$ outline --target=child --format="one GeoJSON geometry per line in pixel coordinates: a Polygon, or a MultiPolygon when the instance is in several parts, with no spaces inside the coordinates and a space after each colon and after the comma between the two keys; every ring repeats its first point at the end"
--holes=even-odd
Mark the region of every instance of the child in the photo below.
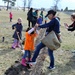
{"type": "Polygon", "coordinates": [[[74,31],[75,29],[75,14],[74,12],[71,16],[71,19],[73,23],[72,24],[68,26],[68,24],[66,23],[64,23],[65,26],[68,31],[74,31]]]}
{"type": "Polygon", "coordinates": [[[37,20],[37,24],[42,24],[42,17],[41,14],[37,20]]]}
{"type": "Polygon", "coordinates": [[[13,16],[11,12],[9,13],[10,21],[11,23],[12,21],[12,16],[13,16]]]}
{"type": "MultiPolygon", "coordinates": [[[[37,24],[40,24],[41,26],[42,22],[42,17],[41,14],[37,20],[37,24]]],[[[38,30],[40,30],[39,26],[37,29],[38,30]]]]}
{"type": "Polygon", "coordinates": [[[16,24],[12,25],[12,29],[15,29],[15,31],[13,35],[14,41],[12,45],[12,48],[15,49],[16,47],[20,47],[20,44],[19,39],[21,39],[22,35],[22,29],[23,27],[21,21],[22,21],[21,18],[18,18],[18,22],[16,24]]]}
{"type": "Polygon", "coordinates": [[[37,35],[37,30],[36,32],[35,26],[34,28],[30,29],[32,28],[27,28],[25,35],[26,37],[24,47],[25,52],[22,59],[21,64],[26,67],[27,66],[26,62],[31,60],[31,53],[34,49],[34,39],[37,35]],[[28,59],[26,61],[26,59],[28,55],[28,59]]]}

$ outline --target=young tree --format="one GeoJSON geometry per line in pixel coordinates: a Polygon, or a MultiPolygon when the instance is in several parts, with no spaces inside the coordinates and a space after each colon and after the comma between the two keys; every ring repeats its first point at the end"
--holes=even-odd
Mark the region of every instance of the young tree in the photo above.
{"type": "Polygon", "coordinates": [[[28,8],[29,10],[32,2],[32,0],[28,0],[28,8]]]}
{"type": "Polygon", "coordinates": [[[12,7],[13,5],[14,7],[16,0],[3,0],[6,4],[7,2],[7,9],[6,9],[7,11],[9,7],[9,3],[12,7]]]}
{"type": "Polygon", "coordinates": [[[27,0],[22,1],[24,2],[24,6],[23,11],[25,11],[26,1],[27,0]]]}
{"type": "Polygon", "coordinates": [[[54,8],[57,12],[58,6],[58,4],[60,0],[54,0],[55,2],[54,8]]]}

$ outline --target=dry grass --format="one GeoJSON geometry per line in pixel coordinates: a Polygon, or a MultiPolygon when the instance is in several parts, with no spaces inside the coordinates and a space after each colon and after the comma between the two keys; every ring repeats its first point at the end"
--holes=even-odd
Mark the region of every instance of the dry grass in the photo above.
{"type": "MultiPolygon", "coordinates": [[[[27,16],[26,18],[27,11],[25,12],[18,10],[20,11],[14,11],[16,10],[11,11],[13,12],[13,21],[11,24],[9,21],[9,11],[3,11],[5,10],[1,11],[0,12],[0,75],[3,75],[4,71],[13,64],[15,60],[19,59],[19,57],[21,57],[20,49],[13,50],[11,49],[11,45],[13,41],[12,35],[14,31],[11,29],[11,25],[17,22],[17,18],[20,17],[22,18],[23,25],[23,29],[24,31],[27,27],[27,16]],[[2,39],[3,35],[5,37],[5,41],[6,42],[2,43],[2,39]]],[[[59,52],[59,51],[56,52],[55,51],[55,56],[57,57],[56,62],[57,66],[59,69],[54,72],[51,73],[53,74],[47,74],[50,75],[74,75],[75,71],[74,73],[74,69],[71,70],[73,71],[66,71],[68,68],[68,66],[64,68],[65,65],[62,64],[67,64],[69,62],[71,62],[70,59],[72,56],[73,55],[68,53],[66,56],[65,56],[67,52],[65,52],[65,53],[60,50],[65,50],[74,50],[75,48],[75,39],[74,32],[69,32],[65,29],[64,24],[65,22],[69,24],[70,24],[72,23],[70,19],[70,16],[63,13],[59,13],[59,17],[61,18],[60,24],[61,22],[61,30],[62,42],[63,40],[61,48],[59,49],[60,51],[60,52],[59,54],[59,56],[57,52],[59,52]],[[68,72],[73,72],[73,74],[71,74],[68,72]],[[60,74],[63,72],[65,72],[64,74],[60,74]],[[69,55],[71,56],[67,57],[69,55]],[[65,57],[65,61],[64,59],[65,57]]],[[[24,37],[24,33],[25,33],[23,30],[23,39],[24,37]]],[[[75,65],[72,65],[70,69],[74,66],[75,66],[75,65]]],[[[68,64],[71,65],[73,63],[68,64]]],[[[48,65],[48,62],[47,63],[48,65]]]]}

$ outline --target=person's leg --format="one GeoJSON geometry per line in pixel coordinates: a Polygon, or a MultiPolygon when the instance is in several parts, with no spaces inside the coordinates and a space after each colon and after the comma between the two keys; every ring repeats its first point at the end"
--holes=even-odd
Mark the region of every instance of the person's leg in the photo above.
{"type": "Polygon", "coordinates": [[[48,53],[51,61],[50,64],[49,68],[50,67],[53,68],[54,66],[54,57],[53,50],[48,49],[48,53]]]}
{"type": "MultiPolygon", "coordinates": [[[[27,62],[30,62],[31,60],[31,51],[28,51],[28,58],[27,62]]],[[[32,65],[28,63],[27,64],[27,68],[30,69],[31,69],[31,67],[32,65]]]]}
{"type": "Polygon", "coordinates": [[[32,22],[32,27],[34,27],[37,21],[38,20],[36,20],[32,22]]]}
{"type": "Polygon", "coordinates": [[[30,27],[30,21],[28,19],[28,27],[30,27]]]}
{"type": "Polygon", "coordinates": [[[20,41],[18,39],[17,44],[17,46],[15,47],[21,48],[20,41]]]}
{"type": "Polygon", "coordinates": [[[39,43],[37,46],[32,59],[32,62],[35,62],[37,57],[38,57],[40,50],[44,47],[46,46],[42,43],[39,43]]]}
{"type": "Polygon", "coordinates": [[[24,66],[27,66],[26,62],[26,58],[28,54],[28,50],[25,50],[25,52],[22,58],[21,64],[24,66]]]}
{"type": "Polygon", "coordinates": [[[36,23],[32,22],[32,27],[34,27],[34,24],[36,23]]]}
{"type": "Polygon", "coordinates": [[[15,49],[17,45],[17,39],[14,39],[14,41],[12,45],[12,49],[13,47],[15,49]]]}
{"type": "Polygon", "coordinates": [[[31,51],[28,51],[28,62],[31,61],[31,51]]]}

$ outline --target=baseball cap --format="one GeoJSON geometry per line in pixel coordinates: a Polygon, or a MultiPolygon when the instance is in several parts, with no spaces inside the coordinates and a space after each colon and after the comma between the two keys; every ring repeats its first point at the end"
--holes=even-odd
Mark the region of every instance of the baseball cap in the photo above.
{"type": "Polygon", "coordinates": [[[56,11],[52,10],[49,10],[46,16],[45,16],[46,18],[49,14],[53,14],[54,17],[56,15],[56,11]]]}

